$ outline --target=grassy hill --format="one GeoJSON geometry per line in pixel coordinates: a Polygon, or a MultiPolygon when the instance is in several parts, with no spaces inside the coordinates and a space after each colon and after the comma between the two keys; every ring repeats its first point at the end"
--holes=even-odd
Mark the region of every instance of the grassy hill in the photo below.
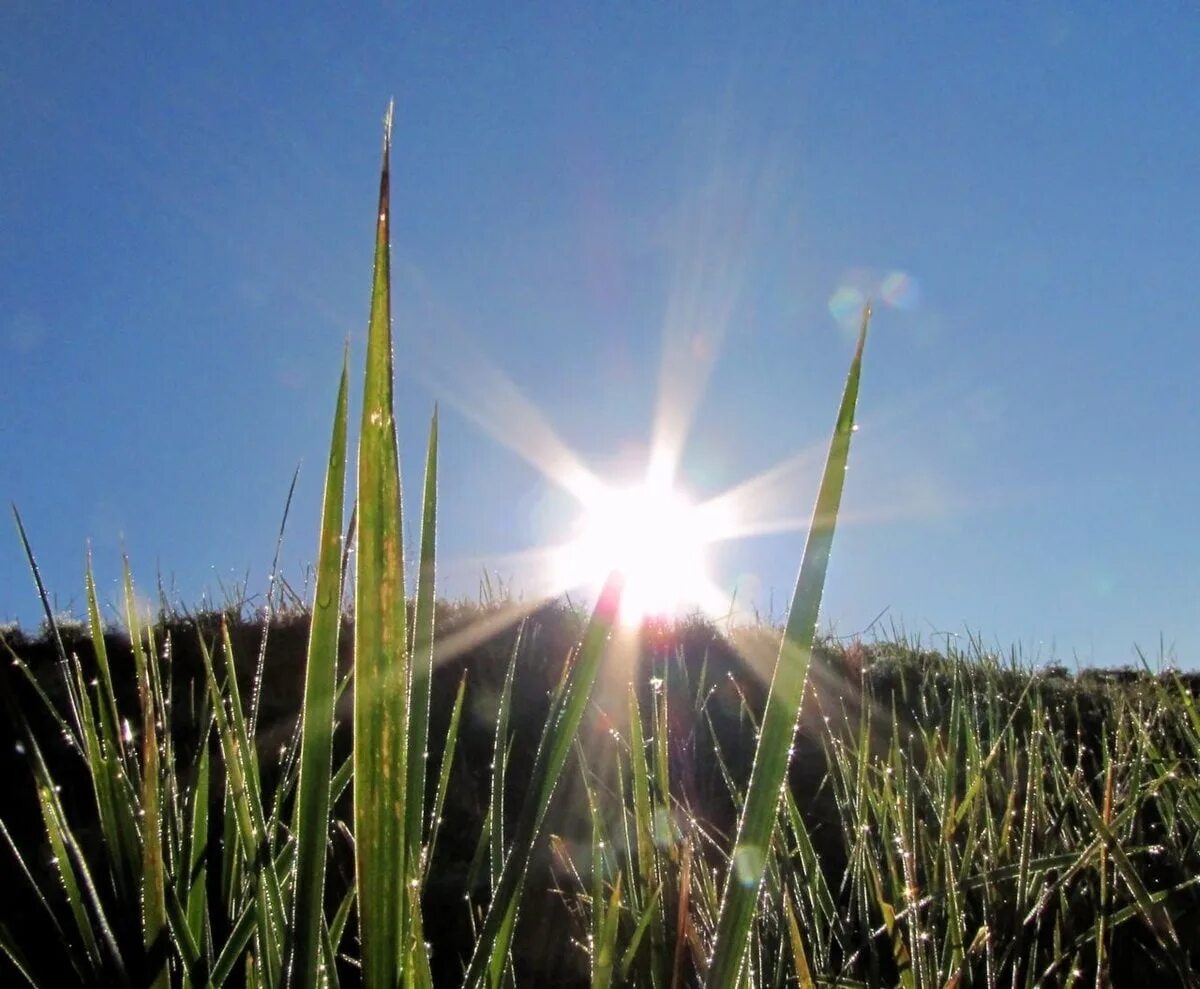
{"type": "MultiPolygon", "coordinates": [[[[899,641],[825,643],[815,655],[762,896],[767,900],[753,929],[751,965],[755,985],[1092,985],[1126,985],[1147,972],[1164,985],[1194,985],[1200,968],[1200,754],[1199,677],[1168,672],[1032,669],[979,652],[947,655],[899,641]]],[[[591,984],[601,944],[611,946],[614,983],[656,984],[651,958],[666,959],[667,984],[694,985],[703,971],[721,892],[719,888],[749,771],[779,633],[769,628],[741,630],[728,638],[700,619],[614,635],[600,680],[547,816],[547,837],[534,849],[510,962],[518,984],[591,984]]],[[[431,694],[428,802],[443,801],[421,903],[434,983],[459,984],[506,840],[514,833],[553,694],[583,632],[586,619],[561,603],[544,606],[516,625],[497,608],[441,604],[431,694]]],[[[106,976],[123,977],[107,955],[137,956],[144,933],[112,871],[87,765],[51,708],[65,714],[70,703],[54,635],[7,631],[3,639],[17,664],[4,671],[3,822],[16,853],[2,856],[0,928],[10,949],[8,984],[24,966],[43,984],[87,984],[86,939],[61,872],[37,798],[38,756],[57,785],[77,881],[93,885],[116,951],[96,946],[106,976]]],[[[286,854],[296,774],[296,727],[303,691],[308,616],[298,610],[267,623],[243,614],[163,615],[151,632],[168,721],[159,726],[168,782],[163,827],[183,827],[194,818],[202,753],[212,770],[206,786],[210,839],[195,854],[208,886],[202,937],[217,947],[236,934],[237,875],[226,846],[235,840],[200,646],[221,657],[225,626],[241,703],[253,733],[265,813],[274,820],[273,854],[286,854]]],[[[339,701],[333,766],[345,766],[329,835],[328,914],[346,913],[336,946],[340,984],[357,984],[348,766],[351,681],[339,701]]],[[[127,634],[103,633],[122,731],[131,742],[142,737],[134,653],[127,634]]],[[[61,645],[89,682],[101,674],[88,628],[62,626],[61,645]]],[[[255,942],[247,941],[225,984],[242,983],[255,942]]],[[[341,678],[349,672],[351,634],[342,634],[341,678]]]]}

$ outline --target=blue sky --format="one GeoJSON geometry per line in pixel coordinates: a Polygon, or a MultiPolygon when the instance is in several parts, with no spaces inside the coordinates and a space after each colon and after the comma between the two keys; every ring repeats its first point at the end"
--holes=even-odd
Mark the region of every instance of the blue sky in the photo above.
{"type": "MultiPolygon", "coordinates": [[[[442,5],[367,5],[337,12],[143,5],[131,11],[11,2],[0,10],[0,494],[18,504],[57,604],[80,609],[84,547],[92,542],[103,598],[115,602],[122,547],[149,593],[158,575],[190,607],[248,576],[251,593],[263,591],[291,472],[303,462],[283,559],[294,580],[315,553],[323,457],[344,339],[363,358],[380,122],[388,97],[396,98],[393,259],[402,460],[414,495],[430,406],[442,402],[443,593],[475,596],[485,566],[522,589],[536,581],[510,555],[562,531],[569,505],[540,472],[473,422],[470,411],[511,433],[515,392],[599,472],[622,477],[642,463],[655,414],[663,353],[693,353],[669,375],[673,392],[698,395],[681,471],[689,490],[706,498],[788,460],[759,514],[806,520],[852,346],[842,304],[868,294],[877,300],[845,499],[822,621],[847,634],[880,615],[929,641],[968,632],[1032,658],[1117,664],[1167,643],[1184,667],[1200,663],[1200,538],[1194,521],[1200,476],[1196,275],[1200,252],[1200,14],[1182,5],[741,5],[442,5]]],[[[717,576],[743,603],[783,612],[804,544],[803,526],[716,547],[717,576]]],[[[0,619],[36,623],[38,607],[15,531],[0,540],[0,619]]]]}

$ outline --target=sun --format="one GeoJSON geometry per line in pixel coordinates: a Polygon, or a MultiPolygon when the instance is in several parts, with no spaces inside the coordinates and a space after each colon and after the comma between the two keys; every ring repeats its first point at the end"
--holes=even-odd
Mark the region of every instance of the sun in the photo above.
{"type": "Polygon", "coordinates": [[[675,615],[681,609],[703,601],[710,585],[707,550],[715,537],[705,515],[687,496],[669,484],[649,480],[627,487],[598,486],[582,502],[574,539],[559,551],[559,578],[564,586],[599,588],[613,571],[624,579],[619,618],[625,625],[636,625],[647,617],[675,615]]]}

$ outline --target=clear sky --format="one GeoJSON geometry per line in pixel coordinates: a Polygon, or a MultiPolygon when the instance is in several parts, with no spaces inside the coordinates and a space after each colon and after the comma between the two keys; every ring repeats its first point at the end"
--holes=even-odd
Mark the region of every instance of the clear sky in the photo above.
{"type": "MultiPolygon", "coordinates": [[[[250,592],[263,592],[292,469],[303,462],[283,558],[293,580],[315,555],[323,463],[343,341],[349,336],[357,381],[363,357],[380,122],[388,97],[396,98],[393,229],[398,414],[412,522],[428,412],[442,402],[442,592],[475,597],[484,567],[531,594],[539,581],[520,551],[562,534],[571,502],[511,445],[542,456],[549,430],[605,477],[631,476],[643,464],[660,394],[691,414],[680,477],[699,499],[786,464],[749,491],[759,535],[714,547],[716,577],[742,604],[781,614],[793,586],[820,465],[854,342],[845,324],[864,295],[878,303],[822,623],[849,634],[880,615],[928,641],[967,631],[1032,658],[1119,664],[1166,644],[1185,668],[1200,664],[1200,353],[1196,293],[1200,240],[1200,14],[1188,4],[743,4],[350,5],[275,12],[272,5],[142,5],[132,8],[11,2],[0,6],[0,491],[18,504],[57,604],[81,610],[84,549],[91,539],[104,600],[115,603],[122,546],[148,593],[157,576],[189,607],[248,575],[250,592]]],[[[14,529],[0,539],[0,618],[36,624],[39,609],[14,529]]]]}

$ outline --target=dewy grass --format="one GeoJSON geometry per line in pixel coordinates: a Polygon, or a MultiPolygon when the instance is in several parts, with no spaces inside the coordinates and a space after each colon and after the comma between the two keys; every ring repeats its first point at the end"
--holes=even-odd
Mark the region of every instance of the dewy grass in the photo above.
{"type": "Polygon", "coordinates": [[[540,983],[520,930],[541,934],[548,915],[524,908],[548,886],[564,887],[561,908],[577,937],[572,976],[596,987],[895,985],[914,988],[1102,983],[1128,977],[1132,958],[1169,984],[1195,986],[1200,895],[1200,712],[1189,684],[1162,677],[1126,693],[1038,676],[983,654],[937,656],[898,641],[836,663],[815,653],[813,640],[851,440],[867,321],[866,313],[839,411],[792,605],[767,687],[741,681],[705,647],[656,650],[612,711],[597,711],[593,687],[609,654],[622,581],[610,579],[571,654],[550,657],[534,618],[494,662],[507,670],[493,694],[473,694],[467,668],[434,693],[438,419],[430,423],[413,600],[406,597],[389,292],[389,126],[384,139],[361,426],[349,533],[356,533],[352,674],[338,678],[346,580],[349,369],[344,359],[333,418],[299,722],[278,753],[264,748],[258,708],[274,699],[257,685],[244,711],[231,623],[196,627],[201,687],[181,681],[172,656],[178,642],[141,616],[128,568],[123,586],[129,655],[111,653],[89,564],[85,576],[90,638],[67,647],[34,564],[60,683],[50,683],[5,641],[17,675],[0,669],[0,693],[33,775],[29,802],[38,832],[0,824],[30,916],[0,913],[0,951],[10,976],[36,986],[434,986],[428,941],[445,946],[444,910],[431,930],[426,912],[449,885],[469,927],[437,981],[475,989],[540,983]],[[483,726],[493,763],[464,838],[460,733],[479,732],[479,710],[495,710],[483,726]],[[570,786],[585,813],[557,824],[554,796],[570,786]],[[338,696],[353,687],[350,749],[340,742],[338,696]],[[564,662],[534,687],[526,666],[564,662]],[[524,713],[534,701],[548,712],[538,732],[524,713]],[[443,815],[454,816],[454,846],[440,835],[443,815]],[[565,874],[542,871],[547,845],[565,874]],[[62,786],[82,766],[84,787],[62,786]],[[40,929],[56,950],[30,940],[40,929]]]}
{"type": "MultiPolygon", "coordinates": [[[[297,846],[290,983],[297,986],[317,985],[320,980],[327,836],[329,831],[338,644],[341,620],[341,534],[346,466],[347,393],[348,361],[344,359],[328,460],[313,612],[305,670],[305,683],[301,730],[300,764],[293,830],[297,846]]],[[[325,958],[325,965],[332,966],[336,959],[325,958]]]]}
{"type": "Polygon", "coordinates": [[[870,314],[869,308],[864,311],[857,347],[840,407],[799,574],[771,684],[752,773],[725,882],[715,950],[706,985],[717,988],[734,985],[739,976],[778,815],[781,792],[789,761],[805,688],[822,595],[843,488],[856,407],[862,359],[870,314]]]}

